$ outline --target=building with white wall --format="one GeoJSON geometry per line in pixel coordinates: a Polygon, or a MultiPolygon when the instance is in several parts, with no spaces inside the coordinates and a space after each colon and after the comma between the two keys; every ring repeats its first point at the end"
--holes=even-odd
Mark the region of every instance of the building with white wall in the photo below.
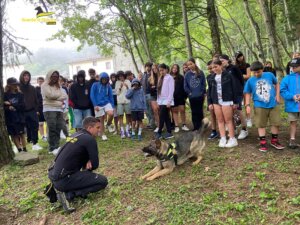
{"type": "MultiPolygon", "coordinates": [[[[120,70],[126,71],[127,70],[131,70],[134,74],[138,74],[135,67],[129,54],[126,54],[123,49],[117,46],[115,48],[114,46],[112,57],[103,57],[99,55],[97,56],[89,57],[72,61],[68,63],[69,71],[69,75],[71,79],[79,70],[85,70],[86,74],[88,74],[88,69],[92,68],[95,69],[97,74],[101,73],[102,72],[106,72],[109,74],[116,72],[120,70]]],[[[138,63],[138,69],[142,71],[143,71],[143,65],[142,65],[138,63]]]]}
{"type": "Polygon", "coordinates": [[[97,74],[101,73],[102,72],[106,72],[109,74],[113,72],[114,72],[114,67],[113,58],[111,57],[106,57],[96,56],[94,57],[86,58],[72,61],[68,63],[69,69],[69,75],[71,79],[79,70],[85,70],[86,74],[88,74],[88,70],[91,68],[95,69],[97,74]]]}

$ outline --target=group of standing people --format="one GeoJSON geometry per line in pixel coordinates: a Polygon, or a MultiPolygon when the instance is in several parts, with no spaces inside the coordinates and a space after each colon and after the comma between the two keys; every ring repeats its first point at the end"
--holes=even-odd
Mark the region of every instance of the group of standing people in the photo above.
{"type": "MultiPolygon", "coordinates": [[[[247,63],[242,52],[238,51],[232,61],[228,55],[215,55],[207,64],[208,75],[198,68],[193,57],[183,64],[182,75],[178,64],[174,64],[170,67],[163,63],[159,64],[149,62],[145,64],[145,72],[136,78],[131,71],[120,71],[109,75],[105,72],[100,73],[98,77],[94,69],[89,69],[90,80],[86,80],[86,73],[82,69],[75,75],[72,83],[68,82],[54,70],[48,72],[45,79],[41,77],[37,80],[39,87],[34,87],[30,84],[31,76],[29,71],[22,71],[19,81],[14,78],[8,78],[5,90],[4,101],[7,129],[19,151],[27,151],[26,146],[25,128],[26,126],[27,142],[32,142],[32,150],[41,150],[38,141],[38,131],[40,130],[41,138],[49,142],[49,152],[58,153],[61,134],[68,136],[67,120],[70,116],[71,126],[78,131],[82,129],[82,122],[84,118],[91,116],[98,118],[101,124],[99,134],[103,141],[107,140],[105,129],[114,134],[119,133],[121,138],[142,139],[143,121],[145,111],[148,121],[147,127],[154,130],[156,138],[173,138],[173,132],[186,131],[191,130],[186,124],[186,106],[187,98],[191,110],[192,130],[200,129],[204,113],[204,103],[207,98],[207,109],[210,113],[212,124],[212,131],[208,139],[220,138],[219,147],[234,147],[238,145],[238,140],[248,137],[248,128],[252,126],[250,111],[250,99],[252,95],[254,106],[255,123],[257,127],[266,126],[265,118],[257,123],[257,118],[261,117],[261,113],[270,114],[265,112],[259,112],[259,108],[276,108],[280,95],[280,87],[276,78],[276,73],[269,61],[264,64],[256,62],[251,65],[247,63]],[[236,130],[235,118],[239,119],[242,126],[236,139],[236,130]],[[47,132],[45,132],[44,120],[47,124],[47,132]],[[228,130],[228,141],[225,135],[228,130]],[[165,126],[166,133],[162,134],[165,126]],[[246,113],[242,111],[244,105],[246,113]]],[[[272,137],[271,145],[279,149],[283,148],[278,139],[278,124],[272,120],[276,126],[272,129],[272,137]]],[[[290,74],[297,74],[291,62],[287,65],[290,74]]],[[[265,132],[259,128],[259,135],[264,144],[265,132]]],[[[297,55],[294,55],[293,59],[297,59],[297,55]]],[[[263,146],[260,150],[266,149],[263,146]]],[[[283,92],[282,97],[286,96],[283,92]]]]}

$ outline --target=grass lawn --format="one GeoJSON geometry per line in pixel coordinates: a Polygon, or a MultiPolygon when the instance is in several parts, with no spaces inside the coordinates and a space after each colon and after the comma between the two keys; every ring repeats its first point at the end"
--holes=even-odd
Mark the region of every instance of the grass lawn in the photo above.
{"type": "MultiPolygon", "coordinates": [[[[121,140],[119,136],[109,135],[109,140],[105,142],[99,140],[100,168],[96,171],[105,175],[109,178],[109,187],[105,190],[94,194],[90,194],[86,200],[76,199],[72,204],[77,208],[76,212],[69,215],[64,213],[59,204],[50,204],[47,198],[43,195],[43,191],[48,182],[47,175],[47,167],[55,157],[44,151],[40,154],[40,163],[25,168],[14,165],[9,165],[0,169],[0,224],[37,224],[46,215],[48,224],[158,224],[287,224],[300,224],[300,196],[299,192],[300,172],[300,150],[291,150],[287,149],[280,151],[272,149],[267,153],[258,152],[256,129],[252,128],[248,139],[239,142],[239,147],[232,149],[221,149],[217,147],[218,141],[208,141],[203,161],[197,166],[192,166],[189,162],[179,167],[171,174],[151,182],[141,181],[139,178],[155,166],[155,158],[145,158],[141,151],[142,147],[146,145],[152,136],[152,131],[145,131],[143,141],[121,140]]],[[[288,128],[283,126],[280,138],[285,146],[288,139],[288,128]]]]}

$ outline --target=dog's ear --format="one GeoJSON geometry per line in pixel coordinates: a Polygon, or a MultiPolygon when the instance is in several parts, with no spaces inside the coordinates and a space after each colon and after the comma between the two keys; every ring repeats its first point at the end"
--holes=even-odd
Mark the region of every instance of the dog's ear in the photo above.
{"type": "Polygon", "coordinates": [[[159,149],[160,149],[161,145],[162,144],[160,139],[156,139],[155,142],[156,148],[159,149]]]}

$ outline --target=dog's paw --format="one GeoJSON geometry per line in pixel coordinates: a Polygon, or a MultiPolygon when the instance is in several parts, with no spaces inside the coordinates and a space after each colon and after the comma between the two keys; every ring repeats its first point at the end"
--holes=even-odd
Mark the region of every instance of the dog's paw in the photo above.
{"type": "Polygon", "coordinates": [[[148,181],[151,181],[155,179],[156,178],[149,177],[145,179],[148,181]]]}
{"type": "Polygon", "coordinates": [[[140,178],[141,180],[145,180],[146,178],[146,176],[141,176],[140,178]]]}

